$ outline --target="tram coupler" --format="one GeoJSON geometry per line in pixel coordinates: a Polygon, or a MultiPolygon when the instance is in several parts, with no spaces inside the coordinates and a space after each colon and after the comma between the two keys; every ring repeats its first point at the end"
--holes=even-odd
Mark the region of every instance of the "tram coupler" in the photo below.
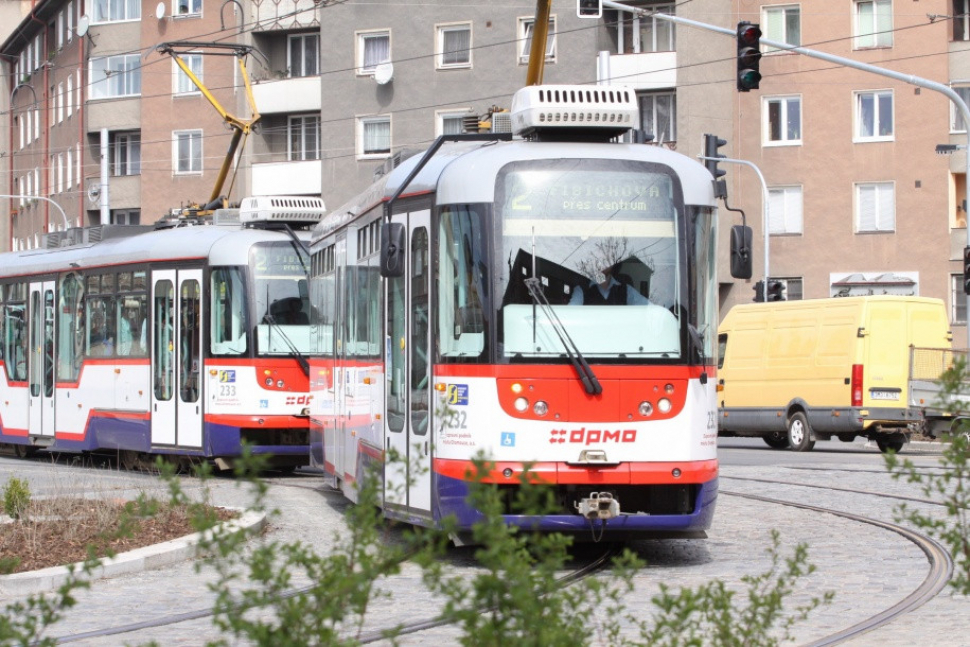
{"type": "Polygon", "coordinates": [[[619,502],[608,492],[592,492],[589,497],[581,499],[575,503],[576,510],[588,520],[602,520],[611,519],[619,516],[620,512],[619,502]]]}

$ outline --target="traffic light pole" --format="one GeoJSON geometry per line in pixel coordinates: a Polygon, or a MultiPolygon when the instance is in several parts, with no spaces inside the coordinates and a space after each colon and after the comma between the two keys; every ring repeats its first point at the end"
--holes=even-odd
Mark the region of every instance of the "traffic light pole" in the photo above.
{"type": "MultiPolygon", "coordinates": [[[[970,124],[970,109],[962,98],[949,86],[913,75],[908,75],[865,63],[799,46],[794,46],[787,43],[761,38],[760,42],[773,48],[793,52],[862,71],[882,76],[941,93],[950,99],[962,117],[965,124],[970,124]]],[[[737,39],[737,30],[722,27],[666,14],[651,12],[640,7],[634,7],[612,0],[602,0],[602,6],[614,9],[619,9],[643,16],[648,16],[674,23],[694,27],[727,35],[733,39],[737,39]]],[[[966,180],[966,203],[970,206],[970,127],[967,131],[966,180]]],[[[970,295],[966,295],[968,316],[967,331],[968,339],[967,344],[970,349],[970,295]]],[[[967,243],[970,247],[970,222],[967,224],[967,243]]]]}
{"type": "Polygon", "coordinates": [[[769,228],[770,206],[769,193],[766,181],[760,169],[752,162],[744,160],[722,157],[713,158],[704,156],[698,156],[699,159],[706,160],[715,160],[720,162],[737,164],[747,166],[754,170],[758,177],[762,186],[763,202],[763,207],[762,211],[763,215],[764,247],[764,280],[765,290],[767,290],[770,275],[769,258],[769,228]]]}

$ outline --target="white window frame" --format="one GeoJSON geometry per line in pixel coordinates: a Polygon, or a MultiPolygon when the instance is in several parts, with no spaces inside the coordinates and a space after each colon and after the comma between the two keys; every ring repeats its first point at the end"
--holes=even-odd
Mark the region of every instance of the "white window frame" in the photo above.
{"type": "Polygon", "coordinates": [[[292,161],[308,161],[321,159],[321,124],[320,113],[314,114],[289,115],[287,123],[287,160],[292,161]],[[315,156],[309,157],[307,144],[308,138],[306,124],[314,121],[316,125],[314,148],[315,156]],[[293,134],[295,128],[299,129],[299,137],[300,147],[296,152],[293,147],[293,134]]]}
{"type": "Polygon", "coordinates": [[[437,69],[467,69],[472,67],[472,54],[473,50],[472,43],[473,35],[471,22],[459,22],[455,23],[435,24],[436,34],[436,55],[435,60],[437,69]],[[459,52],[465,51],[468,60],[453,63],[445,62],[445,43],[446,35],[450,33],[457,33],[459,32],[467,32],[468,36],[468,48],[465,50],[455,50],[459,52]]]}
{"type": "MultiPolygon", "coordinates": [[[[792,4],[790,5],[774,5],[762,7],[762,14],[761,23],[766,39],[782,42],[794,46],[801,46],[801,4],[792,4]],[[789,14],[794,12],[798,19],[798,33],[795,38],[789,31],[789,14]],[[772,16],[778,16],[775,20],[780,20],[778,33],[774,33],[771,28],[772,16]]],[[[787,51],[764,45],[763,50],[765,54],[785,52],[787,51]]]]}
{"type": "Polygon", "coordinates": [[[73,74],[67,77],[66,86],[66,113],[68,118],[72,117],[74,110],[74,79],[73,74]]]}
{"type": "Polygon", "coordinates": [[[966,325],[967,321],[967,296],[964,292],[963,283],[963,275],[962,274],[950,274],[950,317],[951,325],[966,325]]]}
{"type": "Polygon", "coordinates": [[[202,141],[203,133],[202,129],[188,129],[184,130],[173,131],[173,135],[172,140],[173,144],[172,159],[174,175],[202,175],[204,166],[203,147],[202,141]],[[179,145],[182,140],[187,138],[190,144],[190,153],[192,153],[188,169],[180,169],[179,164],[179,145]],[[193,140],[197,140],[198,150],[197,154],[191,150],[191,145],[193,140]],[[194,166],[193,161],[198,158],[198,169],[192,168],[194,166]]]}
{"type": "MultiPolygon", "coordinates": [[[[677,98],[677,93],[673,90],[668,91],[642,92],[637,94],[638,114],[638,124],[642,128],[644,124],[644,100],[648,98],[653,98],[652,115],[653,122],[656,127],[657,122],[657,99],[661,97],[665,97],[670,99],[671,112],[669,126],[669,132],[659,133],[655,126],[652,132],[647,132],[654,136],[654,142],[660,144],[664,144],[676,142],[677,134],[676,106],[677,98]]],[[[626,135],[624,141],[632,141],[631,135],[626,135]]]]}
{"type": "Polygon", "coordinates": [[[895,141],[894,131],[895,109],[894,92],[890,89],[855,91],[853,95],[854,110],[853,135],[853,141],[857,143],[895,141]],[[862,104],[864,97],[871,97],[873,102],[872,127],[873,135],[867,136],[862,134],[863,123],[862,104]],[[888,95],[890,102],[890,132],[887,136],[878,134],[882,124],[880,117],[880,109],[881,98],[888,95]]]}
{"type": "Polygon", "coordinates": [[[57,123],[62,123],[64,119],[64,105],[66,101],[66,97],[64,83],[62,82],[57,85],[56,103],[57,123]]]}
{"type": "Polygon", "coordinates": [[[762,105],[762,145],[766,147],[789,146],[801,145],[803,141],[804,121],[803,101],[801,95],[763,96],[762,105]],[[780,139],[771,139],[771,111],[770,106],[774,103],[780,104],[782,131],[780,139]],[[789,113],[793,102],[798,104],[798,132],[797,137],[789,137],[790,125],[789,113]]]}
{"type": "Polygon", "coordinates": [[[393,136],[393,125],[390,115],[380,116],[372,116],[357,117],[357,134],[356,138],[357,146],[357,155],[358,159],[385,159],[391,155],[393,136]],[[365,151],[365,132],[368,125],[377,123],[387,123],[389,132],[388,135],[388,151],[370,152],[365,151]]]}
{"type": "MultiPolygon", "coordinates": [[[[172,89],[173,95],[179,96],[194,95],[200,95],[201,91],[183,70],[179,66],[173,58],[172,62],[173,70],[173,84],[172,89]]],[[[179,54],[187,66],[200,81],[203,81],[203,55],[197,51],[179,54]]]]}
{"type": "Polygon", "coordinates": [[[203,4],[202,0],[173,0],[172,5],[172,16],[175,18],[183,18],[188,17],[197,18],[202,15],[203,4]],[[186,11],[180,10],[184,6],[186,11]]]}
{"type": "Polygon", "coordinates": [[[781,186],[769,187],[769,235],[800,235],[804,233],[804,202],[803,187],[799,184],[789,186],[781,186]]]}
{"type": "Polygon", "coordinates": [[[852,48],[857,49],[885,48],[893,46],[893,11],[892,0],[855,0],[853,15],[854,39],[852,48]],[[871,6],[872,12],[870,16],[863,16],[863,6],[871,6]],[[881,19],[884,24],[880,25],[881,19]]]}
{"type": "Polygon", "coordinates": [[[72,42],[74,35],[75,24],[74,1],[70,0],[67,4],[65,9],[66,27],[66,41],[68,44],[72,42]]]}
{"type": "MultiPolygon", "coordinates": [[[[950,101],[950,133],[957,133],[966,132],[966,125],[962,123],[963,119],[961,114],[952,101],[950,101]]],[[[951,89],[957,93],[969,106],[970,104],[970,82],[964,81],[958,83],[951,83],[951,89]]]]}
{"type": "Polygon", "coordinates": [[[90,12],[92,24],[98,24],[139,21],[141,18],[141,2],[131,2],[131,0],[89,0],[90,4],[90,12]],[[120,8],[123,17],[113,19],[110,17],[112,13],[110,9],[113,5],[120,8]],[[129,16],[129,9],[132,9],[129,16]]]}
{"type": "Polygon", "coordinates": [[[141,95],[141,63],[139,54],[130,54],[90,58],[89,63],[89,99],[94,100],[119,98],[137,96],[141,95]],[[125,92],[114,94],[112,86],[111,78],[117,75],[121,77],[125,92]],[[113,71],[110,76],[95,67],[99,67],[104,62],[104,69],[113,71]],[[137,91],[131,91],[137,81],[137,91]]]}
{"type": "Polygon", "coordinates": [[[112,177],[119,177],[140,175],[141,159],[141,136],[139,131],[112,133],[110,140],[110,165],[109,172],[112,177]],[[119,162],[122,158],[124,152],[124,163],[119,162]],[[132,154],[137,150],[137,155],[132,154]]]}
{"type": "Polygon", "coordinates": [[[435,112],[435,136],[438,137],[444,134],[444,124],[446,119],[462,119],[472,114],[471,107],[458,109],[439,110],[435,112]]]}
{"type": "Polygon", "coordinates": [[[356,52],[356,72],[357,76],[373,76],[378,65],[392,61],[393,44],[391,29],[378,29],[376,30],[371,30],[355,32],[356,52]],[[387,37],[388,49],[386,60],[365,67],[365,58],[366,44],[368,40],[387,37]]]}
{"type": "Polygon", "coordinates": [[[320,35],[318,31],[314,33],[305,33],[290,35],[287,40],[287,76],[291,78],[298,78],[316,76],[320,75],[320,35]],[[315,41],[316,45],[316,54],[314,58],[314,64],[315,68],[311,73],[307,73],[304,65],[306,58],[307,45],[308,41],[315,41]],[[299,41],[300,45],[300,49],[299,74],[295,73],[297,66],[293,60],[292,52],[294,43],[299,41]]]}
{"type": "MultiPolygon", "coordinates": [[[[529,61],[529,55],[531,47],[533,25],[535,21],[534,15],[525,17],[519,17],[517,21],[517,40],[518,46],[517,50],[518,62],[521,65],[527,65],[529,61]]],[[[551,14],[549,18],[550,27],[549,32],[550,38],[547,38],[545,63],[555,63],[557,55],[557,19],[555,14],[551,14]]]]}
{"type": "Polygon", "coordinates": [[[855,183],[853,192],[855,233],[860,234],[883,233],[894,233],[896,228],[895,187],[895,181],[887,181],[885,182],[861,182],[855,183]],[[890,212],[891,223],[880,223],[878,215],[875,216],[876,222],[874,228],[863,230],[861,220],[861,194],[864,189],[890,189],[889,193],[881,196],[879,192],[875,193],[876,203],[875,207],[877,212],[882,208],[882,202],[887,199],[891,199],[891,204],[886,207],[890,212]]]}

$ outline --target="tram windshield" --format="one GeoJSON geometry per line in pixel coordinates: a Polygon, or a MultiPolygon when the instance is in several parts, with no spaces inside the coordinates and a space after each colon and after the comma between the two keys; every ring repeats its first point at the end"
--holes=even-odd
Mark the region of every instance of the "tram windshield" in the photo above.
{"type": "Polygon", "coordinates": [[[309,263],[309,253],[290,242],[274,242],[255,245],[250,254],[250,268],[254,281],[254,303],[256,327],[256,350],[259,355],[276,355],[307,354],[310,349],[310,306],[307,279],[309,263]]]}
{"type": "Polygon", "coordinates": [[[655,164],[623,160],[557,159],[510,163],[498,176],[495,205],[495,258],[497,359],[501,361],[563,361],[576,351],[591,361],[681,361],[713,356],[712,342],[703,338],[715,314],[713,219],[712,210],[685,209],[678,179],[669,168],[655,164]]]}

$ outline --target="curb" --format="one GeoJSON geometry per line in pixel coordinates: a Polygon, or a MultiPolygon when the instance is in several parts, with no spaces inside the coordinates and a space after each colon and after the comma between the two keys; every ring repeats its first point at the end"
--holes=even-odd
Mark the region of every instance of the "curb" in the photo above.
{"type": "MultiPolygon", "coordinates": [[[[102,564],[89,575],[78,574],[80,580],[91,581],[155,569],[196,557],[199,553],[197,546],[204,536],[211,535],[212,529],[203,533],[197,533],[161,543],[118,554],[112,558],[103,559],[102,564]]],[[[54,590],[66,582],[71,574],[72,568],[77,574],[82,564],[78,563],[72,565],[51,567],[39,570],[0,576],[0,595],[26,595],[54,590]]],[[[229,532],[243,530],[249,535],[262,529],[266,523],[266,515],[260,512],[246,511],[240,517],[221,526],[229,532]]]]}

